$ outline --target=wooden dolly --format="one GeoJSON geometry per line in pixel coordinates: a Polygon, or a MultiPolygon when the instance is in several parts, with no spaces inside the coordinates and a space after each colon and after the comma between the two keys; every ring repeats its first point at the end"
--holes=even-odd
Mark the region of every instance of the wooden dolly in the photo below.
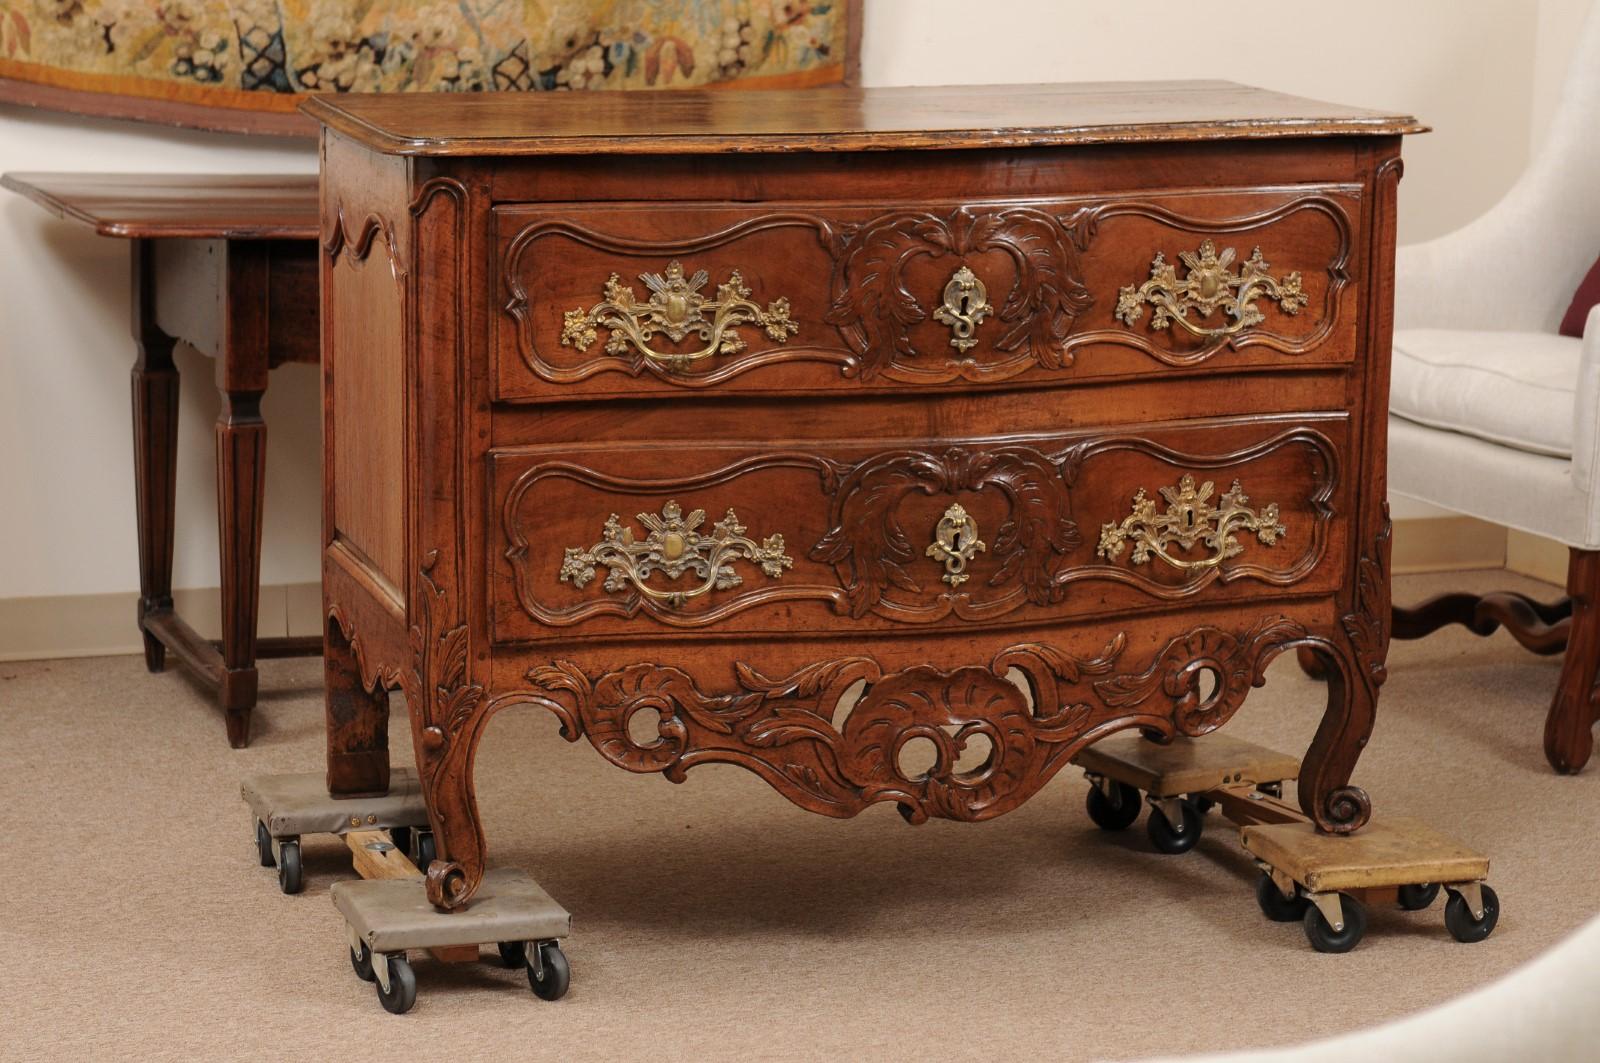
{"type": "Polygon", "coordinates": [[[439,911],[427,901],[422,867],[434,858],[434,843],[416,776],[406,768],[393,770],[389,794],[368,799],[332,799],[320,774],[258,776],[244,780],[241,791],[252,812],[261,866],[277,866],[281,890],[289,895],[301,890],[300,839],[303,834],[322,833],[343,836],[361,879],[334,883],[329,893],[345,921],[352,967],[361,980],[375,983],[381,1005],[394,1015],[410,1011],[416,1000],[416,980],[406,952],[425,949],[441,962],[478,962],[482,945],[493,943],[504,966],[525,968],[534,995],[552,1001],[564,996],[570,985],[570,966],[559,942],[570,934],[570,915],[525,872],[510,868],[489,870],[470,907],[452,914],[439,911]]]}
{"type": "Polygon", "coordinates": [[[1146,830],[1157,851],[1176,855],[1191,850],[1203,834],[1205,813],[1214,807],[1241,828],[1240,841],[1262,870],[1255,894],[1263,913],[1276,922],[1300,921],[1312,946],[1320,952],[1348,952],[1366,933],[1366,903],[1396,903],[1408,912],[1429,908],[1443,888],[1450,894],[1445,910],[1445,926],[1456,940],[1469,943],[1486,939],[1498,922],[1499,900],[1486,883],[1489,860],[1413,820],[1393,817],[1371,823],[1356,834],[1342,837],[1318,833],[1298,808],[1282,800],[1283,783],[1298,778],[1298,760],[1222,733],[1160,744],[1123,732],[1082,751],[1074,760],[1092,783],[1087,799],[1088,816],[1103,830],[1125,830],[1139,817],[1142,792],[1151,808],[1146,830]]]}

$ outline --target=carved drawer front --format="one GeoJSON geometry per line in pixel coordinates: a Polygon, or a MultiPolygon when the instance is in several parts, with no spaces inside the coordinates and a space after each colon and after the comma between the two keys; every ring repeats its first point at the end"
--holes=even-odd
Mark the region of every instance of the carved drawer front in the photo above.
{"type": "Polygon", "coordinates": [[[822,633],[901,632],[1071,618],[1199,600],[1228,601],[1254,595],[1330,591],[1341,581],[1349,491],[1342,472],[1350,425],[1342,413],[1286,419],[1194,422],[1137,435],[1092,432],[948,443],[907,440],[795,444],[683,443],[642,450],[595,446],[539,446],[492,450],[491,569],[494,635],[501,642],[553,637],[658,634],[695,630],[728,635],[806,630],[822,633]]]}
{"type": "Polygon", "coordinates": [[[903,391],[905,386],[962,387],[1016,380],[1048,387],[1083,379],[1175,372],[1202,366],[1315,366],[1348,362],[1355,356],[1356,293],[1351,281],[1359,198],[1350,186],[1258,191],[1141,194],[1120,198],[877,204],[501,206],[494,211],[500,312],[494,317],[497,397],[503,400],[550,400],[602,394],[688,395],[707,390],[903,391]]]}

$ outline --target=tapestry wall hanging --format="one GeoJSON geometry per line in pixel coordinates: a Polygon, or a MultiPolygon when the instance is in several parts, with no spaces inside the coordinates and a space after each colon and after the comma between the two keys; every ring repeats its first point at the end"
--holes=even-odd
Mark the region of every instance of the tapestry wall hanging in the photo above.
{"type": "Polygon", "coordinates": [[[329,92],[530,91],[712,87],[765,88],[853,83],[859,65],[860,0],[156,0],[0,0],[0,101],[237,132],[311,133],[315,126],[296,112],[300,94],[329,92]]]}

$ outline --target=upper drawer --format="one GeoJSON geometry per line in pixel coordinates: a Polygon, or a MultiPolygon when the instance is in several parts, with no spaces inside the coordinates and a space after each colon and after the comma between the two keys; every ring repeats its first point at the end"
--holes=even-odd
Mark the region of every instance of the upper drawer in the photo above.
{"type": "Polygon", "coordinates": [[[493,213],[502,312],[494,317],[496,398],[526,401],[743,391],[851,393],[1020,382],[1044,386],[1201,366],[1327,366],[1355,357],[1357,294],[1352,280],[1360,197],[1357,185],[1044,200],[947,201],[913,205],[810,203],[566,206],[501,204],[493,213]]]}

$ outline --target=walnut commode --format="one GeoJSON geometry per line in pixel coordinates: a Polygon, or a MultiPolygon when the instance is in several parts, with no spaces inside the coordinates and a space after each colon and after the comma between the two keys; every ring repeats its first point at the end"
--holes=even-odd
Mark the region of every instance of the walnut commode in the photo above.
{"type": "Polygon", "coordinates": [[[739,763],[803,808],[841,818],[888,801],[908,819],[986,820],[1017,807],[1097,739],[1133,727],[1159,740],[1206,734],[1228,721],[1277,654],[1303,648],[1320,656],[1330,679],[1328,709],[1299,771],[1299,808],[1319,833],[1358,832],[1372,811],[1349,777],[1372,728],[1390,629],[1385,433],[1398,149],[1417,122],[1214,82],[560,98],[318,98],[307,107],[322,124],[328,788],[344,798],[384,793],[390,784],[386,690],[404,691],[438,856],[427,869],[427,898],[442,910],[471,909],[487,867],[471,767],[486,721],[509,705],[539,707],[617,766],[679,780],[698,763],[739,763]]]}

